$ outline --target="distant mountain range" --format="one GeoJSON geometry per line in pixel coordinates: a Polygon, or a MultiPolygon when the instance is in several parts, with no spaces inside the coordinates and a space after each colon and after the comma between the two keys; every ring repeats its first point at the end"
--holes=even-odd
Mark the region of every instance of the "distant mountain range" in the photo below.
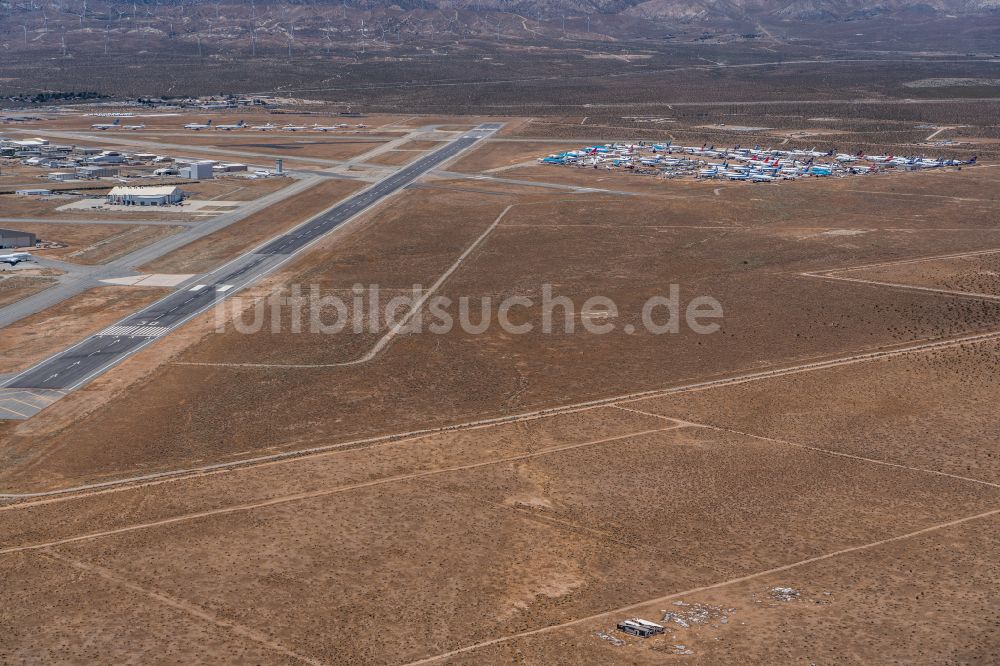
{"type": "Polygon", "coordinates": [[[846,20],[892,15],[964,15],[995,11],[1000,9],[1000,0],[929,0],[925,1],[897,0],[868,1],[864,0],[647,0],[637,3],[625,10],[628,14],[653,18],[704,20],[710,21],[715,18],[723,18],[739,20],[767,18],[776,19],[846,20]]]}
{"type": "MultiPolygon", "coordinates": [[[[1000,48],[996,27],[1000,22],[1000,0],[0,0],[0,52],[6,58],[58,57],[140,55],[204,57],[243,54],[280,56],[334,54],[350,59],[405,50],[476,48],[488,43],[569,44],[565,39],[614,42],[643,39],[656,43],[689,43],[752,40],[794,47],[805,38],[812,44],[877,45],[879,49],[941,48],[991,52],[1000,48]]],[[[0,57],[0,76],[5,68],[0,57]]]]}
{"type": "MultiPolygon", "coordinates": [[[[716,19],[737,20],[741,21],[767,18],[774,19],[846,20],[894,15],[925,16],[966,15],[1000,11],[1000,0],[703,0],[399,0],[392,2],[373,0],[346,2],[349,7],[376,9],[395,8],[406,10],[427,9],[450,10],[483,10],[522,14],[535,17],[557,15],[567,12],[579,14],[621,14],[632,17],[712,22],[716,19]]],[[[331,4],[342,5],[341,0],[324,0],[331,4]]]]}

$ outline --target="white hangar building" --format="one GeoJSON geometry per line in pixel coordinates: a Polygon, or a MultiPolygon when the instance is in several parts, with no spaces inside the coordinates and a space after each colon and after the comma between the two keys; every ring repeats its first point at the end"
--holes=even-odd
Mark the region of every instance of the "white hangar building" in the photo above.
{"type": "Polygon", "coordinates": [[[111,204],[150,206],[172,204],[181,202],[185,196],[178,186],[159,186],[137,187],[119,186],[111,189],[107,196],[107,202],[111,204]]]}

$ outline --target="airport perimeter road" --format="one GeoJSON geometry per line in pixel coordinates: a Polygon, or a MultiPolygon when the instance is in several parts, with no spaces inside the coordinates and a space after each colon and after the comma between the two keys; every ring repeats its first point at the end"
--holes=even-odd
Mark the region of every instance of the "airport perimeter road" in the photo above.
{"type": "MultiPolygon", "coordinates": [[[[499,129],[500,123],[488,123],[468,131],[441,148],[423,157],[325,212],[202,277],[197,284],[176,292],[8,380],[0,393],[0,404],[5,390],[59,392],[74,390],[198,314],[269,273],[310,244],[354,217],[499,129]]],[[[22,415],[6,418],[26,418],[22,415]]]]}

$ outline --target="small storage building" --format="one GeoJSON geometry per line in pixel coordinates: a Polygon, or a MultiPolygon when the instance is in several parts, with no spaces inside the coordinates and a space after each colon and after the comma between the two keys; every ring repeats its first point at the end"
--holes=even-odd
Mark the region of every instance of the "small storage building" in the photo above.
{"type": "Polygon", "coordinates": [[[112,177],[118,175],[119,170],[115,167],[99,166],[84,166],[76,168],[76,172],[77,176],[88,179],[93,178],[112,177]]]}

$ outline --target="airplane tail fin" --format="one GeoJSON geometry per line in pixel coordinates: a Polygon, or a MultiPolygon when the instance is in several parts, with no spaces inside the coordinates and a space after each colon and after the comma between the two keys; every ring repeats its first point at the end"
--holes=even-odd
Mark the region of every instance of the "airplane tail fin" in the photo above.
{"type": "Polygon", "coordinates": [[[118,125],[120,122],[120,118],[116,118],[113,122],[112,124],[114,125],[118,125]]]}
{"type": "Polygon", "coordinates": [[[211,126],[213,121],[212,119],[209,119],[206,124],[207,126],[211,126]]]}
{"type": "Polygon", "coordinates": [[[975,155],[973,155],[968,162],[968,164],[975,164],[977,161],[977,156],[975,155]]]}

